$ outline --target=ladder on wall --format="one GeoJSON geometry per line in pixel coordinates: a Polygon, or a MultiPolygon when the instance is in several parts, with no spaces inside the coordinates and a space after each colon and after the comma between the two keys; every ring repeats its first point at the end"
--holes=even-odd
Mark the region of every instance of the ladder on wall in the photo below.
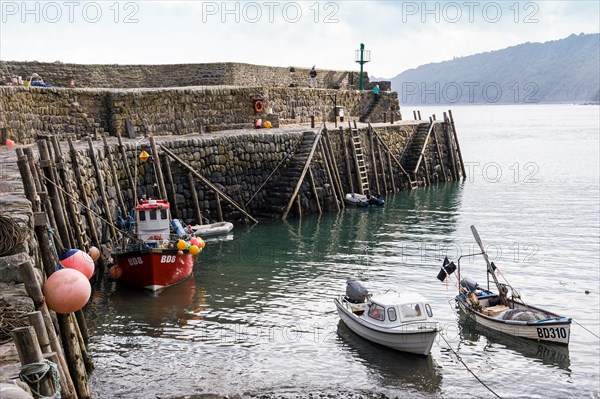
{"type": "Polygon", "coordinates": [[[350,122],[348,122],[351,133],[351,145],[355,162],[356,174],[358,184],[359,194],[367,195],[369,192],[369,187],[368,176],[362,143],[360,137],[355,121],[354,123],[354,127],[351,126],[350,122]]]}

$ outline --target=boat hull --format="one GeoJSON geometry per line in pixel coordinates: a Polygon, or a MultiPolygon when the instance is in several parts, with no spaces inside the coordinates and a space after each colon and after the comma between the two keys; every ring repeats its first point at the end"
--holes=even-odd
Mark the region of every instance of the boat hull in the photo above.
{"type": "Polygon", "coordinates": [[[155,291],[160,290],[178,283],[186,279],[192,274],[194,263],[194,256],[186,252],[179,254],[177,249],[155,249],[150,248],[141,250],[129,251],[114,254],[113,258],[117,264],[121,267],[122,273],[120,280],[129,285],[155,291]]]}
{"type": "Polygon", "coordinates": [[[363,338],[378,344],[400,351],[424,356],[428,356],[437,334],[438,329],[436,323],[423,322],[408,323],[398,327],[384,329],[371,326],[349,310],[340,300],[336,298],[335,302],[339,316],[348,327],[352,331],[363,338]]]}
{"type": "Polygon", "coordinates": [[[515,306],[521,306],[539,312],[554,316],[554,318],[529,322],[525,321],[502,320],[490,317],[478,311],[472,307],[460,295],[457,299],[460,309],[468,317],[478,324],[489,329],[509,335],[544,342],[554,343],[564,345],[568,345],[570,337],[570,328],[571,320],[551,313],[535,307],[515,302],[515,306]]]}

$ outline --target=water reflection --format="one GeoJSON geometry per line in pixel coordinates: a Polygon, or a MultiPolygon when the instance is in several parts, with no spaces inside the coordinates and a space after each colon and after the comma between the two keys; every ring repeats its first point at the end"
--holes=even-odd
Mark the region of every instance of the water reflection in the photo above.
{"type": "Polygon", "coordinates": [[[419,356],[392,350],[361,338],[354,333],[340,320],[337,329],[337,334],[341,337],[340,344],[357,360],[365,366],[377,381],[377,385],[381,385],[391,388],[413,389],[420,392],[430,394],[439,393],[442,382],[442,376],[439,368],[431,356],[426,358],[419,356]]]}
{"type": "Polygon", "coordinates": [[[487,341],[485,349],[499,345],[508,349],[513,350],[528,358],[540,361],[542,364],[554,366],[570,372],[570,359],[568,346],[558,345],[539,342],[505,334],[483,327],[471,320],[462,312],[460,312],[460,323],[459,328],[461,340],[464,341],[478,342],[487,341]]]}

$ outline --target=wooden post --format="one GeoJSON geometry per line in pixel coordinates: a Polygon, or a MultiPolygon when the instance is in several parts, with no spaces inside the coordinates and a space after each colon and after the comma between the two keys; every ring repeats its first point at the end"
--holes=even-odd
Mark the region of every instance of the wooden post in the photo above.
{"type": "MultiPolygon", "coordinates": [[[[53,143],[47,143],[51,141],[51,136],[48,136],[45,140],[45,146],[47,147],[50,161],[50,167],[54,181],[58,194],[58,198],[61,208],[62,214],[68,226],[74,223],[70,217],[70,216],[66,202],[67,195],[62,182],[61,177],[58,171],[59,166],[56,162],[56,151],[53,143]]],[[[67,235],[68,241],[71,248],[75,248],[77,244],[74,229],[68,227],[62,236],[67,235]]],[[[57,141],[58,151],[60,148],[57,141]]]]}
{"type": "Polygon", "coordinates": [[[413,110],[413,119],[416,120],[417,120],[417,115],[415,110],[413,110]]]}
{"type": "MultiPolygon", "coordinates": [[[[80,312],[83,321],[85,321],[81,308],[79,311],[69,314],[70,322],[73,326],[74,330],[76,334],[79,347],[86,372],[88,373],[94,370],[94,365],[90,355],[89,355],[85,341],[83,337],[82,329],[79,324],[79,323],[75,313],[80,312]]],[[[86,330],[87,328],[87,323],[86,325],[86,330]]],[[[86,336],[87,334],[87,329],[86,331],[86,336]]]]}
{"type": "Polygon", "coordinates": [[[310,116],[311,120],[311,128],[315,128],[315,116],[313,115],[310,116]]]}
{"type": "Polygon", "coordinates": [[[62,338],[66,357],[70,372],[73,377],[73,381],[77,395],[80,399],[85,398],[91,398],[91,392],[89,388],[88,381],[87,372],[84,364],[77,334],[75,327],[71,321],[70,314],[57,314],[58,322],[62,338]]]}
{"type": "Polygon", "coordinates": [[[98,187],[103,205],[104,211],[104,215],[109,224],[109,226],[113,238],[117,238],[117,231],[114,224],[111,210],[105,188],[105,184],[98,161],[96,157],[92,139],[88,136],[88,144],[90,152],[90,156],[95,170],[97,182],[98,187]]]}
{"type": "MultiPolygon", "coordinates": [[[[327,157],[326,153],[323,150],[321,145],[320,151],[323,158],[326,174],[332,188],[332,192],[334,197],[334,201],[336,205],[337,210],[340,211],[340,208],[341,209],[336,191],[336,186],[333,180],[326,157],[327,157]]],[[[343,197],[342,200],[343,202],[343,197]]]]}
{"type": "MultiPolygon", "coordinates": [[[[21,364],[25,366],[29,364],[42,362],[43,358],[39,343],[33,327],[29,326],[17,328],[12,331],[11,335],[16,346],[21,364]]],[[[54,397],[58,387],[55,388],[51,373],[47,373],[41,380],[36,383],[27,382],[33,392],[43,397],[54,397]]],[[[39,378],[39,376],[31,376],[31,378],[39,378]]]]}
{"type": "MultiPolygon", "coordinates": [[[[328,152],[333,174],[338,188],[338,192],[343,199],[344,193],[340,175],[334,152],[328,134],[326,130],[324,130],[323,135],[325,148],[328,152]]],[[[341,206],[342,208],[345,206],[342,200],[341,206]]]]}
{"type": "MultiPolygon", "coordinates": [[[[77,159],[77,153],[72,142],[71,138],[67,138],[70,150],[71,163],[76,179],[77,186],[80,187],[81,200],[83,205],[87,223],[93,242],[96,247],[100,248],[101,244],[94,220],[94,216],[91,210],[89,200],[85,189],[85,185],[82,176],[79,163],[77,159]]],[[[99,258],[99,262],[102,266],[100,271],[103,271],[103,264],[99,258]]]]}
{"type": "Polygon", "coordinates": [[[247,217],[247,218],[255,223],[259,222],[249,214],[243,209],[232,199],[224,193],[223,193],[207,179],[195,170],[188,165],[182,160],[169,150],[165,147],[161,145],[161,149],[169,156],[175,160],[183,167],[199,179],[200,179],[201,183],[208,187],[215,192],[218,196],[222,197],[225,201],[229,203],[235,208],[247,217]]]}
{"type": "Polygon", "coordinates": [[[418,120],[422,120],[420,110],[417,111],[418,119],[418,120]]]}
{"type": "Polygon", "coordinates": [[[298,210],[298,217],[301,218],[302,218],[302,213],[301,200],[301,196],[300,194],[296,196],[296,202],[298,210]]]}
{"type": "Polygon", "coordinates": [[[220,192],[220,190],[216,189],[218,190],[214,192],[216,202],[217,214],[217,221],[220,222],[224,221],[223,213],[222,211],[222,207],[219,194],[220,192]]]}
{"type": "Polygon", "coordinates": [[[452,112],[451,110],[448,110],[448,112],[450,119],[453,134],[457,152],[463,177],[463,180],[466,179],[466,173],[465,169],[462,155],[458,139],[453,117],[452,112]]]}
{"type": "Polygon", "coordinates": [[[351,167],[349,153],[345,139],[343,127],[340,126],[340,134],[341,142],[343,149],[346,168],[347,179],[348,181],[348,186],[350,190],[350,192],[354,192],[353,179],[352,180],[351,167]]]}
{"type": "Polygon", "coordinates": [[[165,156],[164,160],[167,182],[170,188],[172,203],[171,201],[175,215],[179,218],[181,218],[177,204],[176,197],[176,188],[174,184],[173,179],[169,158],[165,156]]]}
{"type": "MultiPolygon", "coordinates": [[[[127,210],[121,190],[118,177],[117,172],[116,166],[110,148],[107,143],[106,137],[103,134],[102,139],[106,156],[110,165],[112,178],[118,200],[123,218],[126,218],[127,214],[127,210]]],[[[136,189],[133,186],[132,189],[136,189]]]]}
{"type": "Polygon", "coordinates": [[[188,180],[192,197],[192,199],[195,211],[198,221],[198,225],[203,225],[203,220],[201,210],[199,204],[198,196],[196,188],[196,184],[192,174],[188,172],[187,177],[188,175],[188,180]]]}
{"type": "Polygon", "coordinates": [[[137,190],[136,185],[131,172],[124,147],[122,141],[121,137],[119,132],[116,132],[116,134],[118,141],[119,148],[123,162],[123,166],[126,172],[127,177],[129,182],[129,185],[132,191],[133,206],[137,205],[137,190]]]}
{"type": "Polygon", "coordinates": [[[311,168],[309,168],[308,172],[309,176],[309,180],[311,187],[312,192],[315,199],[316,204],[319,215],[323,214],[322,213],[322,210],[319,199],[317,189],[316,191],[316,186],[311,168]]]}
{"type": "Polygon", "coordinates": [[[376,162],[374,143],[372,129],[369,129],[368,134],[369,132],[369,140],[370,146],[371,160],[373,167],[373,173],[375,178],[376,188],[378,194],[381,193],[380,185],[379,181],[378,170],[376,162]]]}
{"type": "MultiPolygon", "coordinates": [[[[157,177],[157,181],[161,198],[167,199],[167,193],[161,167],[160,159],[154,137],[150,136],[149,139],[151,147],[152,153],[152,157],[157,177]]],[[[160,146],[164,149],[164,146],[160,146]]]]}
{"type": "Polygon", "coordinates": [[[387,112],[384,112],[383,115],[383,123],[387,123],[387,112]]]}
{"type": "Polygon", "coordinates": [[[390,124],[394,124],[394,115],[393,111],[390,111],[390,124]]]}
{"type": "Polygon", "coordinates": [[[443,128],[447,145],[448,150],[451,176],[453,180],[458,180],[459,176],[458,177],[457,164],[455,158],[455,153],[453,141],[450,131],[450,122],[446,115],[444,111],[444,123],[443,128]]]}
{"type": "MultiPolygon", "coordinates": [[[[427,160],[427,158],[424,154],[423,156],[423,161],[425,173],[425,181],[427,186],[429,186],[431,185],[430,181],[429,170],[427,160]]],[[[415,174],[417,170],[415,168],[415,174]]]]}
{"type": "Polygon", "coordinates": [[[444,164],[444,159],[443,161],[441,149],[437,138],[437,132],[434,128],[433,135],[433,139],[436,147],[438,158],[442,172],[443,177],[444,181],[448,181],[447,177],[444,164]]]}
{"type": "Polygon", "coordinates": [[[382,181],[382,185],[385,193],[389,192],[388,191],[387,180],[386,182],[385,162],[383,156],[383,152],[380,147],[379,140],[375,140],[375,143],[377,151],[377,157],[378,157],[381,168],[382,181]]]}
{"type": "MultiPolygon", "coordinates": [[[[39,310],[43,320],[43,324],[51,350],[57,354],[60,375],[61,377],[61,397],[68,398],[76,398],[73,382],[67,365],[59,338],[56,333],[51,316],[44,299],[40,284],[34,271],[33,266],[29,260],[18,265],[19,273],[24,283],[26,291],[33,301],[36,309],[39,310]]],[[[40,332],[37,337],[41,337],[40,332]]],[[[34,326],[37,330],[36,323],[34,326]]]]}
{"type": "Polygon", "coordinates": [[[7,128],[3,127],[1,128],[0,129],[0,145],[5,145],[7,144],[8,134],[7,128]]]}
{"type": "Polygon", "coordinates": [[[393,192],[395,192],[397,191],[394,178],[393,167],[391,159],[391,155],[388,151],[387,156],[387,161],[389,173],[390,177],[391,185],[393,192]]]}
{"type": "Polygon", "coordinates": [[[45,328],[44,321],[42,315],[40,311],[35,311],[27,314],[29,325],[33,327],[37,336],[40,348],[42,353],[47,353],[52,352],[48,335],[45,328]]]}
{"type": "Polygon", "coordinates": [[[52,167],[51,166],[52,162],[49,155],[47,144],[46,140],[38,140],[38,146],[40,153],[40,163],[45,175],[47,191],[49,194],[59,234],[62,244],[70,248],[74,245],[70,242],[69,237],[66,220],[63,211],[61,200],[61,195],[57,187],[57,180],[52,167]]]}
{"type": "Polygon", "coordinates": [[[52,142],[54,149],[55,163],[62,181],[62,185],[65,195],[67,205],[68,215],[70,218],[72,229],[69,231],[73,231],[78,244],[78,248],[86,252],[89,248],[87,240],[84,240],[83,233],[80,229],[81,226],[80,221],[80,213],[76,206],[70,179],[65,166],[63,156],[57,136],[52,136],[52,142]]]}

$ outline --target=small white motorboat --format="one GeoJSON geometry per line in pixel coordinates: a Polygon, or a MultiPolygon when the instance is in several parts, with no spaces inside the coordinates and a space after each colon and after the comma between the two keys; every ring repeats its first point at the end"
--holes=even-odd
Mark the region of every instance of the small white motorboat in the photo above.
{"type": "Polygon", "coordinates": [[[220,222],[209,224],[190,226],[191,234],[195,236],[203,237],[208,236],[220,235],[229,233],[234,227],[232,223],[223,221],[224,222],[220,222]]]}
{"type": "Polygon", "coordinates": [[[425,298],[418,293],[404,292],[400,293],[389,290],[381,295],[371,295],[366,288],[352,279],[347,280],[346,295],[342,295],[334,299],[339,316],[350,329],[361,337],[376,343],[401,351],[425,356],[429,354],[439,328],[438,324],[434,319],[431,307],[425,298]]]}

